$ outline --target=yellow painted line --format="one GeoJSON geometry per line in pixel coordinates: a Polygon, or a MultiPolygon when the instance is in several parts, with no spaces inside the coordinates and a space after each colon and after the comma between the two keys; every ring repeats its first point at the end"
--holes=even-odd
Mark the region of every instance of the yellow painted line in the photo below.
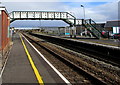
{"type": "Polygon", "coordinates": [[[40,74],[37,69],[31,57],[25,44],[21,36],[22,35],[19,35],[21,40],[26,53],[28,57],[28,58],[33,70],[34,70],[34,72],[39,84],[42,85],[44,85],[44,83],[41,76],[40,75],[40,74]]]}

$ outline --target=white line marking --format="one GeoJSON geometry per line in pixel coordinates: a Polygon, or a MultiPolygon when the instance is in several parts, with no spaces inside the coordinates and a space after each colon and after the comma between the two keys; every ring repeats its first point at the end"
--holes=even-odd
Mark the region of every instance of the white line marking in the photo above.
{"type": "MultiPolygon", "coordinates": [[[[0,75],[0,79],[2,76],[7,63],[8,59],[8,56],[5,61],[5,63],[2,69],[0,75]]],[[[11,51],[12,48],[10,48],[10,52],[6,55],[9,55],[11,51]]]]}
{"type": "Polygon", "coordinates": [[[71,85],[72,85],[60,72],[47,60],[36,48],[31,44],[33,43],[31,43],[22,35],[26,40],[35,50],[47,63],[59,76],[63,79],[66,84],[71,85]]]}

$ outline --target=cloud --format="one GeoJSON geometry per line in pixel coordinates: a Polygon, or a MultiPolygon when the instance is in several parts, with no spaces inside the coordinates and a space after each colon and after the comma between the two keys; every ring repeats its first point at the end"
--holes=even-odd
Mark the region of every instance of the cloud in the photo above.
{"type": "Polygon", "coordinates": [[[32,11],[57,11],[60,10],[61,7],[58,7],[59,6],[61,5],[58,2],[35,2],[35,3],[32,3],[32,2],[19,2],[19,3],[18,2],[5,2],[5,3],[3,3],[6,7],[9,13],[13,11],[29,11],[32,10],[32,11]],[[57,7],[57,8],[56,8],[57,7]]]}
{"type": "MultiPolygon", "coordinates": [[[[105,22],[109,20],[118,20],[118,2],[107,2],[107,3],[97,6],[87,6],[86,4],[85,9],[85,14],[87,19],[91,18],[92,19],[96,21],[97,22],[105,22]]],[[[70,6],[66,6],[65,10],[71,12],[72,12],[72,14],[76,16],[78,18],[83,18],[83,14],[84,16],[83,12],[84,14],[83,9],[84,8],[77,7],[73,7],[71,8],[70,6]]]]}
{"type": "Polygon", "coordinates": [[[120,0],[118,3],[118,20],[120,20],[120,0]]]}
{"type": "Polygon", "coordinates": [[[90,15],[86,15],[93,18],[94,20],[99,21],[103,21],[114,20],[118,20],[118,2],[110,2],[112,3],[108,3],[94,8],[90,8],[90,10],[88,7],[87,11],[88,9],[88,13],[86,13],[90,15]],[[90,12],[91,11],[93,12],[90,12]]]}
{"type": "MultiPolygon", "coordinates": [[[[85,8],[86,18],[90,18],[96,21],[97,22],[105,22],[109,20],[117,20],[118,18],[118,2],[116,1],[114,2],[110,2],[102,3],[98,5],[94,5],[95,3],[93,4],[89,4],[89,2],[74,2],[76,3],[72,2],[71,3],[67,2],[18,2],[20,3],[16,2],[5,2],[4,5],[8,8],[6,9],[10,12],[13,11],[17,11],[15,10],[19,11],[24,10],[25,12],[25,10],[29,11],[31,10],[35,11],[33,10],[40,11],[63,11],[68,12],[80,19],[83,18],[83,8],[80,7],[80,3],[81,4],[85,5],[85,8]]],[[[59,25],[59,23],[63,23],[64,24],[63,22],[53,22],[53,23],[54,24],[59,25]]],[[[19,23],[19,26],[21,22],[17,22],[12,24],[16,24],[19,23]]],[[[47,27],[49,23],[51,25],[52,23],[48,22],[50,23],[46,22],[44,23],[47,23],[47,27]]],[[[21,25],[22,27],[23,22],[21,25]]],[[[32,20],[31,23],[33,23],[32,20]]],[[[92,0],[94,1],[96,0],[92,0]]],[[[25,21],[24,23],[26,23],[25,21]]]]}

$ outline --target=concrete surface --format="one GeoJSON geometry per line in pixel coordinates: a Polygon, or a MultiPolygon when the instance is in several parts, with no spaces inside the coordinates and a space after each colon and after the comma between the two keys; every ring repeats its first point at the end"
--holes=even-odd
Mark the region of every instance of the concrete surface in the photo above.
{"type": "MultiPolygon", "coordinates": [[[[2,82],[3,84],[1,85],[11,84],[15,84],[15,85],[19,83],[25,84],[25,83],[29,84],[28,83],[32,85],[34,84],[35,85],[38,83],[32,68],[27,58],[27,56],[25,52],[20,39],[18,34],[15,34],[13,38],[13,46],[10,53],[8,57],[8,59],[4,72],[3,71],[2,82]]],[[[51,68],[38,54],[25,40],[23,37],[23,39],[30,53],[31,57],[32,57],[35,64],[39,72],[42,77],[45,84],[55,84],[55,85],[57,84],[64,83],[64,82],[51,68]]]]}

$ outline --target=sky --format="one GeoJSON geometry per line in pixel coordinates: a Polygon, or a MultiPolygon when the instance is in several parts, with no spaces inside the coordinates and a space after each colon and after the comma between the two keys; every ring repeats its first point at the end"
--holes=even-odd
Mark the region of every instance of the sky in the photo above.
{"type": "MultiPolygon", "coordinates": [[[[9,13],[13,11],[44,11],[57,11],[68,12],[75,16],[76,18],[80,19],[84,18],[84,14],[83,9],[81,6],[81,4],[84,5],[85,11],[85,15],[86,19],[92,19],[96,22],[101,23],[105,23],[106,21],[113,20],[118,20],[118,6],[119,0],[0,0],[1,3],[2,1],[2,5],[4,5],[9,13]]],[[[48,21],[16,21],[11,24],[11,26],[19,27],[30,26],[30,27],[34,26],[38,27],[36,26],[67,26],[69,25],[65,23],[62,21],[50,20],[48,21]]]]}

